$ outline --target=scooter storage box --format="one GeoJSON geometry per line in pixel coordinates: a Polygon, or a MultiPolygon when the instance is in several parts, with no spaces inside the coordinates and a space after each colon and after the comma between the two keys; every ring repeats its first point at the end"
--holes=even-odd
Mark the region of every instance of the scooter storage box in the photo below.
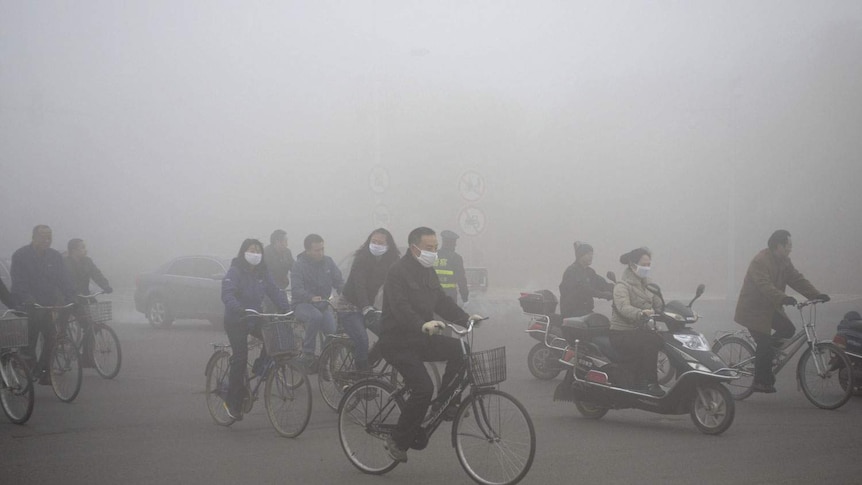
{"type": "Polygon", "coordinates": [[[519,300],[523,312],[532,314],[547,315],[555,314],[558,301],[554,293],[549,290],[541,290],[537,292],[522,294],[519,300]]]}
{"type": "Polygon", "coordinates": [[[564,319],[562,326],[562,332],[565,339],[571,343],[577,340],[589,340],[608,332],[610,325],[609,319],[603,315],[598,313],[592,313],[582,317],[577,317],[564,319]]]}

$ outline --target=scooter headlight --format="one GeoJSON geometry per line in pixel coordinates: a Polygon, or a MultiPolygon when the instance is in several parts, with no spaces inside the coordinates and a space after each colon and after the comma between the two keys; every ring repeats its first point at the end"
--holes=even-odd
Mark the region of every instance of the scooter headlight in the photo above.
{"type": "Polygon", "coordinates": [[[682,344],[686,349],[701,351],[709,351],[710,347],[708,342],[701,334],[675,334],[674,338],[682,344]]]}
{"type": "Polygon", "coordinates": [[[709,368],[697,362],[693,362],[689,361],[688,363],[692,369],[699,371],[706,372],[711,372],[709,368]]]}

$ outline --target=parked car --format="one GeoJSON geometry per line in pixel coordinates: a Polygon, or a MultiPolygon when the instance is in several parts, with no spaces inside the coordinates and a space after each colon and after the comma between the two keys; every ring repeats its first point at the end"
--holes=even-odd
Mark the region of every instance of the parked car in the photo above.
{"type": "Polygon", "coordinates": [[[207,319],[217,326],[223,325],[224,306],[221,300],[221,283],[230,265],[230,260],[218,257],[197,255],[179,257],[168,262],[153,272],[137,275],[134,298],[136,311],[143,313],[153,327],[169,327],[176,319],[207,319]]]}
{"type": "MultiPolygon", "coordinates": [[[[10,265],[8,261],[0,259],[0,277],[7,288],[11,290],[11,284],[10,265]]],[[[0,315],[7,310],[7,307],[0,301],[0,315]]]]}

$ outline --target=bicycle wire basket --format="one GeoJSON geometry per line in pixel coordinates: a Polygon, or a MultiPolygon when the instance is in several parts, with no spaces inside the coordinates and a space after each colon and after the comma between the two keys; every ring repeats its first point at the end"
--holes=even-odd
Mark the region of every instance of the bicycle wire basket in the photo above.
{"type": "Polygon", "coordinates": [[[111,301],[101,301],[98,302],[82,305],[82,312],[84,316],[94,323],[104,323],[112,320],[112,305],[111,301]]]}
{"type": "Polygon", "coordinates": [[[8,318],[0,319],[0,348],[10,348],[23,347],[28,344],[28,319],[25,317],[8,318]]]}
{"type": "Polygon", "coordinates": [[[302,326],[294,319],[272,321],[264,324],[261,329],[262,334],[265,347],[268,354],[273,357],[290,353],[300,353],[303,336],[302,326]]]}
{"type": "Polygon", "coordinates": [[[505,346],[492,349],[470,353],[470,362],[472,370],[473,384],[479,386],[488,386],[497,384],[506,380],[507,376],[505,346]]]}

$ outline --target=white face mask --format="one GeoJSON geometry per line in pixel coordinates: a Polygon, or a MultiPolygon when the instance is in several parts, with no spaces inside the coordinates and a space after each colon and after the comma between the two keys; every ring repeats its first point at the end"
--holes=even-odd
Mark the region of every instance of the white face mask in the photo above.
{"type": "Polygon", "coordinates": [[[380,256],[384,254],[388,251],[388,245],[382,245],[370,243],[369,248],[370,253],[375,256],[380,256]]]}
{"type": "Polygon", "coordinates": [[[251,265],[256,266],[261,263],[262,257],[262,253],[245,252],[244,256],[246,261],[251,265]]]}
{"type": "MultiPolygon", "coordinates": [[[[437,260],[437,253],[420,249],[420,254],[417,258],[419,262],[423,267],[428,268],[432,267],[437,260]]],[[[414,246],[417,249],[419,249],[418,247],[414,246]]]]}
{"type": "Polygon", "coordinates": [[[635,274],[640,277],[645,279],[649,276],[651,271],[651,267],[647,266],[643,266],[637,265],[636,266],[635,274]]]}

